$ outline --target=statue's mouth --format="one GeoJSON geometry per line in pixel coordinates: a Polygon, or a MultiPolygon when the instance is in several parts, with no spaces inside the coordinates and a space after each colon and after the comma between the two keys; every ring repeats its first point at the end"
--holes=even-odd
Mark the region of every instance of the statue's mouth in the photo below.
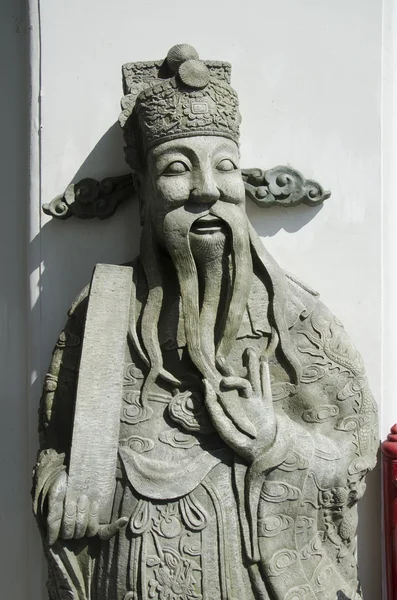
{"type": "Polygon", "coordinates": [[[194,222],[191,227],[191,231],[194,233],[201,234],[212,233],[220,231],[225,223],[221,219],[211,214],[206,215],[201,217],[194,222]]]}

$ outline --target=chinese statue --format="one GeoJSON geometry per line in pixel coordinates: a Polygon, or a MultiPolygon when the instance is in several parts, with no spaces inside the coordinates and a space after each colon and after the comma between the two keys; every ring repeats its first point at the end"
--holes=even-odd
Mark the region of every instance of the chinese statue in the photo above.
{"type": "MultiPolygon", "coordinates": [[[[362,360],[339,322],[321,302],[317,292],[282,270],[268,253],[247,218],[245,208],[246,191],[259,175],[239,170],[239,112],[237,95],[230,85],[230,64],[201,60],[193,47],[183,44],[172,47],[165,60],[123,65],[124,93],[120,118],[134,188],[139,199],[142,228],[140,256],[128,265],[97,265],[90,285],[76,298],[55,348],[40,407],[40,451],[34,473],[34,510],[41,532],[49,570],[48,590],[51,600],[357,600],[362,598],[357,572],[356,550],[357,504],[365,490],[365,476],[374,466],[378,442],[376,406],[369,390],[362,360]]],[[[257,199],[266,195],[259,185],[257,199]]]]}

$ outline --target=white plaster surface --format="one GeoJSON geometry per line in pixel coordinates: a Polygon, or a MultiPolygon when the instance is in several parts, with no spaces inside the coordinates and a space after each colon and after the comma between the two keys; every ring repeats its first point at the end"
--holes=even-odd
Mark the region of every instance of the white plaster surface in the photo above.
{"type": "MultiPolygon", "coordinates": [[[[383,437],[396,414],[390,385],[381,404],[381,134],[382,0],[253,0],[249,3],[202,0],[194,5],[181,0],[138,2],[134,0],[41,0],[38,15],[36,0],[30,0],[34,38],[38,40],[38,16],[41,24],[41,66],[38,45],[30,44],[34,84],[41,93],[40,111],[35,116],[36,144],[30,152],[40,159],[40,183],[32,173],[31,188],[29,267],[31,303],[28,326],[22,318],[26,296],[22,220],[13,211],[27,212],[21,180],[10,193],[3,223],[5,229],[1,268],[9,268],[3,257],[15,257],[0,315],[0,331],[9,331],[7,361],[0,364],[5,383],[2,388],[10,416],[1,441],[10,442],[14,454],[10,462],[6,443],[3,482],[10,476],[16,504],[5,503],[9,519],[16,522],[16,538],[11,538],[5,561],[1,561],[4,598],[44,600],[44,572],[37,533],[30,521],[27,476],[34,461],[35,415],[42,380],[57,336],[73,298],[89,280],[95,262],[125,263],[138,253],[140,227],[136,204],[124,205],[110,221],[53,221],[39,213],[39,203],[48,202],[70,183],[86,176],[101,178],[126,172],[117,120],[121,95],[121,64],[130,61],[162,58],[173,43],[188,42],[195,46],[203,58],[232,62],[232,84],[239,94],[242,116],[242,166],[267,168],[288,163],[332,190],[332,196],[321,209],[304,208],[263,210],[250,203],[247,209],[252,222],[279,263],[321,292],[322,299],[343,322],[364,356],[372,388],[381,409],[383,437]],[[28,349],[32,385],[28,401],[23,398],[25,335],[30,334],[28,349]],[[23,545],[25,529],[31,531],[27,548],[23,545]],[[16,578],[10,564],[20,565],[16,578]]],[[[360,574],[367,600],[381,600],[380,534],[380,478],[378,469],[368,479],[369,489],[360,509],[359,554],[360,574]]],[[[18,65],[21,83],[27,80],[20,48],[14,48],[13,14],[20,3],[6,0],[0,9],[7,19],[9,47],[8,59],[18,65]]],[[[9,185],[12,159],[23,173],[22,154],[7,146],[2,182],[9,185]]],[[[6,133],[11,141],[15,129],[22,153],[25,132],[10,119],[6,133]]]]}
{"type": "Polygon", "coordinates": [[[384,0],[383,36],[382,111],[382,185],[383,207],[382,221],[383,273],[383,299],[382,394],[381,429],[382,434],[386,435],[391,425],[397,421],[397,402],[395,390],[395,374],[397,362],[397,273],[396,269],[397,259],[397,238],[396,234],[397,220],[397,204],[395,200],[397,196],[397,34],[397,3],[393,0],[384,0]]]}

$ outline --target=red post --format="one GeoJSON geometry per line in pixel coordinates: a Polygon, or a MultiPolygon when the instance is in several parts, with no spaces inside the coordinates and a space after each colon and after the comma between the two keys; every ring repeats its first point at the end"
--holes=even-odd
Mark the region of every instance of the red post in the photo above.
{"type": "Polygon", "coordinates": [[[382,454],[383,497],[384,511],[384,528],[385,550],[387,589],[387,600],[397,600],[397,423],[392,427],[387,439],[381,446],[382,454]]]}

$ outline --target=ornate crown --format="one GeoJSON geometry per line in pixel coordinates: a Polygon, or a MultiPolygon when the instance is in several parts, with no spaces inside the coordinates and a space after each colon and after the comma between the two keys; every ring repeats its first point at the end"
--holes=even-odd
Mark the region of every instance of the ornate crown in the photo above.
{"type": "Polygon", "coordinates": [[[140,145],[143,152],[160,143],[182,137],[202,135],[217,135],[229,138],[238,143],[241,118],[238,108],[238,98],[236,93],[230,86],[231,64],[220,62],[200,60],[196,51],[191,45],[181,44],[172,47],[164,61],[128,63],[123,66],[123,83],[125,95],[121,101],[122,111],[118,120],[124,130],[124,137],[126,144],[126,160],[132,166],[136,166],[140,145]]]}

